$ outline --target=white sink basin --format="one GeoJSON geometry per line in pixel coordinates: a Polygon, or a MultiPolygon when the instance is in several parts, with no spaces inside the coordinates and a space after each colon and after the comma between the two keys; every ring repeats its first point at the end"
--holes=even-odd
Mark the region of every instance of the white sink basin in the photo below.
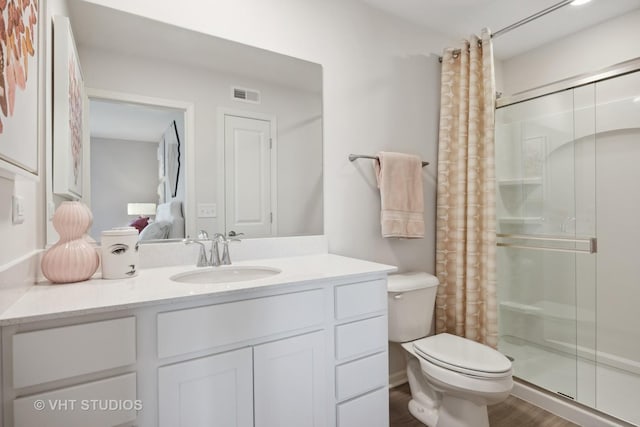
{"type": "Polygon", "coordinates": [[[280,269],[256,266],[225,266],[221,267],[217,267],[193,270],[188,272],[178,274],[170,277],[171,280],[182,283],[203,284],[210,284],[236,282],[254,280],[272,276],[281,273],[280,269]]]}

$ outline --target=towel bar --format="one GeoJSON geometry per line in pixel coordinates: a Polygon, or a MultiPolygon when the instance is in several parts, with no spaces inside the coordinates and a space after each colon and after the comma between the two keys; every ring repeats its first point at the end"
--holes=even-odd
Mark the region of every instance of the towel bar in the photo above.
{"type": "MultiPolygon", "coordinates": [[[[363,155],[350,154],[349,157],[349,161],[353,162],[355,160],[360,158],[364,158],[369,159],[378,160],[378,157],[375,156],[363,155]]],[[[429,165],[429,162],[422,161],[422,167],[429,165]]]]}

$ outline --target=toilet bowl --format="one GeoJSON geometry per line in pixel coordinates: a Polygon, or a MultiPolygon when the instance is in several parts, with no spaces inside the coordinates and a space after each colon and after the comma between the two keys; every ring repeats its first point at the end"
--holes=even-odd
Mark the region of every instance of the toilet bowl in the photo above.
{"type": "Polygon", "coordinates": [[[430,331],[438,279],[426,273],[389,275],[388,286],[389,318],[389,341],[400,343],[407,354],[407,374],[412,396],[409,406],[410,414],[429,427],[489,427],[487,405],[498,403],[507,398],[513,386],[511,362],[502,354],[487,346],[468,339],[445,333],[431,336],[427,336],[430,331]]]}

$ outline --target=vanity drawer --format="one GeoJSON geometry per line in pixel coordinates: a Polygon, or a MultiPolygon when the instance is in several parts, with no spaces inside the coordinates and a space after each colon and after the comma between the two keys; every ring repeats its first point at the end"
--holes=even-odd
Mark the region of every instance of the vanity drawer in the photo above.
{"type": "Polygon", "coordinates": [[[380,387],[388,386],[388,356],[387,352],[383,352],[336,367],[336,398],[340,401],[362,394],[380,387]]]}
{"type": "Polygon", "coordinates": [[[136,322],[134,316],[123,318],[22,333],[15,334],[12,338],[13,358],[13,386],[19,388],[133,364],[136,360],[136,322]]]}
{"type": "Polygon", "coordinates": [[[338,405],[337,412],[337,427],[389,427],[389,412],[388,389],[384,387],[360,397],[338,405]]]}
{"type": "Polygon", "coordinates": [[[375,352],[387,350],[387,316],[379,316],[373,318],[336,326],[335,336],[336,356],[338,360],[369,354],[375,352]]]}
{"type": "Polygon", "coordinates": [[[114,426],[135,421],[137,415],[136,406],[140,403],[136,401],[136,377],[134,373],[120,376],[44,393],[16,399],[13,403],[14,419],[14,427],[31,427],[36,426],[59,427],[78,427],[83,426],[102,427],[114,426]]]}
{"type": "Polygon", "coordinates": [[[324,297],[321,289],[201,307],[158,314],[158,357],[164,358],[208,349],[322,324],[325,311],[324,297]]]}
{"type": "Polygon", "coordinates": [[[386,310],[387,306],[387,287],[386,280],[380,279],[381,280],[370,281],[338,286],[335,289],[335,316],[338,320],[347,318],[386,310]]]}

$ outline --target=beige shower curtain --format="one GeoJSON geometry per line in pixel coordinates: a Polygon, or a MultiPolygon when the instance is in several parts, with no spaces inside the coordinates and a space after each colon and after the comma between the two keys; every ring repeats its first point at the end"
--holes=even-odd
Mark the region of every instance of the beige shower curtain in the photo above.
{"type": "Polygon", "coordinates": [[[447,332],[496,347],[497,340],[495,182],[494,141],[495,84],[492,45],[489,30],[484,29],[480,38],[473,36],[460,50],[448,49],[444,51],[442,63],[437,199],[436,273],[440,281],[436,302],[436,333],[447,332]]]}

